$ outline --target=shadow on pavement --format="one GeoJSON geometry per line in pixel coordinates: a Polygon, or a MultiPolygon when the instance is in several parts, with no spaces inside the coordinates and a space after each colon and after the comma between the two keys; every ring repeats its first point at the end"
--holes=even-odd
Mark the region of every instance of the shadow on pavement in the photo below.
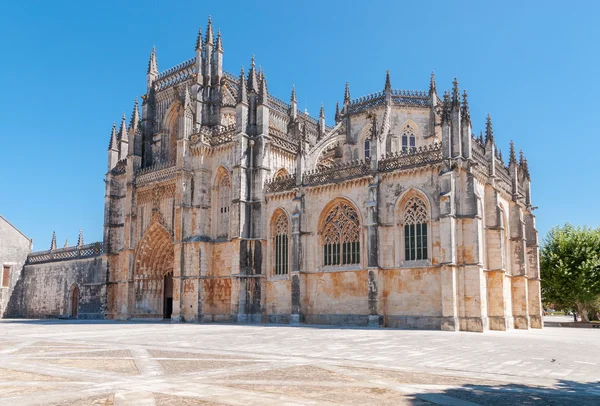
{"type": "Polygon", "coordinates": [[[413,394],[411,403],[421,405],[424,400],[435,404],[480,405],[600,405],[600,382],[594,382],[584,383],[565,380],[559,380],[553,388],[515,384],[485,385],[474,385],[470,384],[437,392],[419,393],[413,394]]]}

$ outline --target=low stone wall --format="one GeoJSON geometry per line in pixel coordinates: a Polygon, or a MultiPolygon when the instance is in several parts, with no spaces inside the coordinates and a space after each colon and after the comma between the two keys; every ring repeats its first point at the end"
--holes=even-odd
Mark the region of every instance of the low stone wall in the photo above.
{"type": "Polygon", "coordinates": [[[67,317],[71,316],[71,295],[75,285],[79,291],[79,301],[77,317],[81,319],[95,319],[104,318],[105,299],[105,262],[102,256],[25,265],[22,275],[22,308],[20,312],[12,317],[23,316],[27,318],[44,318],[67,317]]]}

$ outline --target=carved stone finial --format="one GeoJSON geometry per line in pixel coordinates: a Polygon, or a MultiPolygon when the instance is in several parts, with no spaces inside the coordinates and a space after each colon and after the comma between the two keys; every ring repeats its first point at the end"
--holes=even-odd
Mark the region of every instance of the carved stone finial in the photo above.
{"type": "Polygon", "coordinates": [[[252,55],[250,71],[249,70],[248,81],[248,92],[251,92],[258,93],[258,81],[256,73],[255,64],[255,59],[254,55],[252,55]]]}
{"type": "Polygon", "coordinates": [[[295,86],[293,85],[292,84],[292,88],[290,100],[291,103],[297,103],[297,99],[295,90],[295,86]]]}
{"type": "Polygon", "coordinates": [[[261,71],[260,78],[260,86],[258,96],[258,100],[259,104],[266,104],[267,102],[268,96],[267,83],[266,78],[263,71],[262,73],[261,71]]]}
{"type": "Polygon", "coordinates": [[[118,140],[123,140],[127,141],[128,139],[127,124],[126,119],[126,115],[124,112],[122,116],[121,126],[118,134],[117,137],[118,140]]]}
{"type": "Polygon", "coordinates": [[[324,109],[324,104],[322,103],[320,108],[320,112],[319,117],[324,119],[325,118],[324,109]]]}
{"type": "Polygon", "coordinates": [[[339,106],[339,102],[336,101],[335,118],[335,122],[337,123],[341,120],[339,106]]]}
{"type": "Polygon", "coordinates": [[[244,68],[242,65],[240,75],[240,82],[237,102],[239,103],[243,103],[248,104],[247,88],[245,74],[244,68]]]}
{"type": "Polygon", "coordinates": [[[450,119],[451,104],[450,99],[450,93],[447,91],[445,91],[443,96],[442,115],[442,122],[448,122],[450,119]]]}
{"type": "Polygon", "coordinates": [[[137,127],[140,120],[138,101],[137,97],[136,96],[134,103],[134,105],[131,118],[129,125],[129,129],[132,134],[137,130],[137,127]]]}

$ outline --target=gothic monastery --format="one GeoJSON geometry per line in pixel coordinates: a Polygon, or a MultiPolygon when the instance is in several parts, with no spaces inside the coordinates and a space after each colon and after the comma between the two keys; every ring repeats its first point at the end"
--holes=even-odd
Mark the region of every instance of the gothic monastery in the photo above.
{"type": "Polygon", "coordinates": [[[294,88],[288,104],[269,93],[265,74],[252,63],[237,76],[223,71],[224,49],[220,32],[215,37],[210,19],[205,34],[199,33],[193,58],[161,73],[153,49],[147,69],[147,88],[139,111],[137,99],[130,121],[113,127],[108,148],[103,242],[57,249],[30,254],[14,286],[15,312],[28,317],[61,316],[96,317],[119,320],[164,318],[184,322],[219,322],[343,324],[473,331],[542,328],[537,233],[531,202],[530,175],[526,159],[511,146],[507,164],[495,144],[491,118],[487,117],[485,135],[473,136],[466,90],[461,95],[456,79],[450,91],[439,97],[433,74],[427,91],[394,90],[388,71],[381,91],[352,100],[347,82],[342,103],[336,106],[334,126],[326,125],[323,106],[316,119],[298,110],[294,88]]]}

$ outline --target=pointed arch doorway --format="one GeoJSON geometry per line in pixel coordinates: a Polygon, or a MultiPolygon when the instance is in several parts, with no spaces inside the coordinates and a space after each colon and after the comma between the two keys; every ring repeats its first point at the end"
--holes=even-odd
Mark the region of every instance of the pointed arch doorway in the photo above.
{"type": "Polygon", "coordinates": [[[172,271],[167,273],[164,277],[164,283],[163,281],[164,286],[163,293],[164,298],[163,305],[163,319],[170,319],[172,315],[173,309],[173,275],[172,271]]]}
{"type": "Polygon", "coordinates": [[[135,262],[134,277],[135,303],[132,313],[132,318],[157,319],[170,318],[173,310],[173,274],[174,244],[170,233],[163,225],[159,214],[155,211],[151,222],[138,246],[135,262]]]}

